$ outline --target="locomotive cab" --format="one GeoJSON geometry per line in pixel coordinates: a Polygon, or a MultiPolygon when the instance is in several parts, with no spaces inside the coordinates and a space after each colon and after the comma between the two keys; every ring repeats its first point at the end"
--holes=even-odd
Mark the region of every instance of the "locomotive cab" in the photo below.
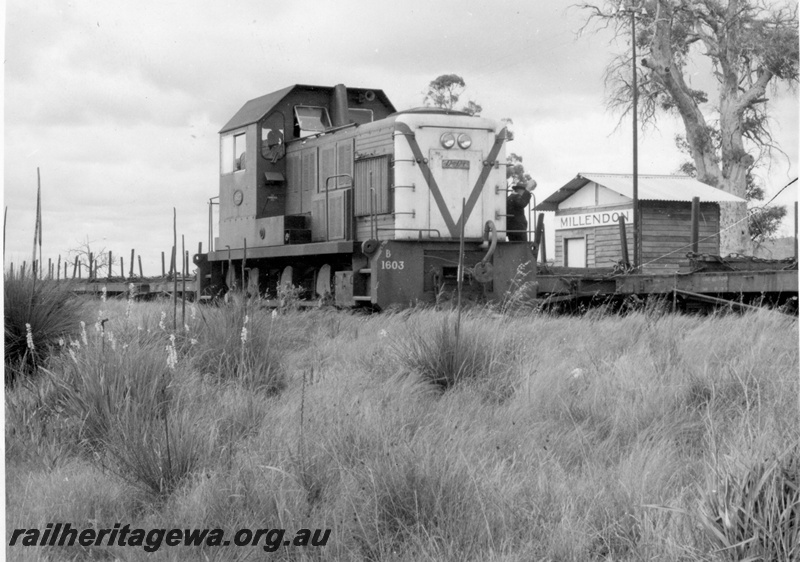
{"type": "Polygon", "coordinates": [[[298,85],[248,101],[220,131],[219,235],[214,244],[216,249],[282,245],[289,242],[309,241],[311,205],[309,188],[303,193],[292,193],[287,177],[286,149],[288,144],[322,134],[335,128],[384,118],[395,110],[382,91],[298,85]]]}

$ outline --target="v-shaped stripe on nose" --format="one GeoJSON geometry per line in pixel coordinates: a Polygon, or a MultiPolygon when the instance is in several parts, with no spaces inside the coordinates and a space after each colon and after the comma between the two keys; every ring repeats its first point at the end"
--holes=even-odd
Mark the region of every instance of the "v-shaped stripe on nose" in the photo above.
{"type": "Polygon", "coordinates": [[[423,155],[414,133],[406,123],[399,123],[395,122],[395,131],[406,137],[415,159],[419,166],[425,180],[449,231],[452,238],[459,238],[461,230],[462,222],[465,224],[478,201],[487,179],[506,137],[507,128],[503,128],[496,137],[493,145],[483,165],[481,172],[472,190],[464,208],[463,215],[459,217],[457,222],[453,220],[440,189],[426,160],[423,155]]]}

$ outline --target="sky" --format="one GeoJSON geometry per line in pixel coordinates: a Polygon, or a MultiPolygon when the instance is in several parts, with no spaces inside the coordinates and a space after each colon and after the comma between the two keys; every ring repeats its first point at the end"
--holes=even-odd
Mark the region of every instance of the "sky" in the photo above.
{"type": "MultiPolygon", "coordinates": [[[[173,0],[125,2],[117,0],[7,0],[4,27],[4,204],[7,208],[5,265],[32,259],[38,167],[41,179],[44,262],[89,242],[94,251],[112,250],[116,263],[122,255],[128,270],[131,248],[142,257],[145,275],[160,274],[161,253],[171,249],[173,208],[177,215],[178,235],[192,254],[200,242],[207,251],[209,198],[218,195],[218,131],[246,101],[296,83],[382,89],[398,110],[422,105],[428,83],[441,74],[458,73],[468,85],[461,101],[474,100],[483,106],[482,117],[512,118],[515,137],[506,150],[518,154],[539,185],[533,195],[540,201],[581,172],[631,172],[631,121],[607,110],[602,71],[612,57],[630,46],[606,32],[578,34],[586,15],[566,1],[405,0],[401,3],[349,0],[330,2],[251,0],[204,2],[173,0]]],[[[774,137],[786,155],[777,154],[760,172],[769,198],[798,174],[798,92],[770,92],[774,137]]],[[[639,173],[673,174],[685,157],[675,148],[674,135],[682,130],[677,118],[665,117],[639,135],[639,173]]],[[[775,203],[792,205],[797,199],[797,183],[777,196],[775,203]]],[[[693,67],[693,79],[701,85],[705,72],[693,67]]],[[[782,233],[793,232],[790,219],[782,233]]]]}

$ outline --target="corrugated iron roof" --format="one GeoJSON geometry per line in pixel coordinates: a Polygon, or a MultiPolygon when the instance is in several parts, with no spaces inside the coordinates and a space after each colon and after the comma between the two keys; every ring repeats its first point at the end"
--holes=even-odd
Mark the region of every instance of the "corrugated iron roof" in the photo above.
{"type": "MultiPolygon", "coordinates": [[[[699,197],[701,202],[744,202],[745,200],[729,193],[705,184],[688,176],[638,174],[638,194],[639,200],[667,201],[690,201],[695,197],[699,197]]],[[[595,182],[600,185],[631,199],[633,195],[633,174],[581,173],[536,206],[534,210],[554,211],[558,209],[558,204],[565,200],[590,182],[595,182]]]]}

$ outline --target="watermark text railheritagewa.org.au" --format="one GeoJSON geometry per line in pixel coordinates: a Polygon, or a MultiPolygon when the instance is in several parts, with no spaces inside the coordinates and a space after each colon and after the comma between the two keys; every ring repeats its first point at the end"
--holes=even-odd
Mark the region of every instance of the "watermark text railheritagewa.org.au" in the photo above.
{"type": "Polygon", "coordinates": [[[182,546],[199,546],[216,547],[223,546],[255,547],[260,546],[265,552],[274,552],[282,547],[325,547],[329,538],[331,529],[301,529],[288,536],[285,529],[239,529],[231,536],[221,529],[167,529],[159,528],[146,530],[116,523],[113,528],[97,529],[90,528],[80,529],[74,528],[68,523],[49,523],[44,530],[36,528],[22,528],[14,529],[8,546],[42,547],[47,546],[107,546],[138,547],[147,552],[155,552],[163,546],[175,547],[182,546]]]}

